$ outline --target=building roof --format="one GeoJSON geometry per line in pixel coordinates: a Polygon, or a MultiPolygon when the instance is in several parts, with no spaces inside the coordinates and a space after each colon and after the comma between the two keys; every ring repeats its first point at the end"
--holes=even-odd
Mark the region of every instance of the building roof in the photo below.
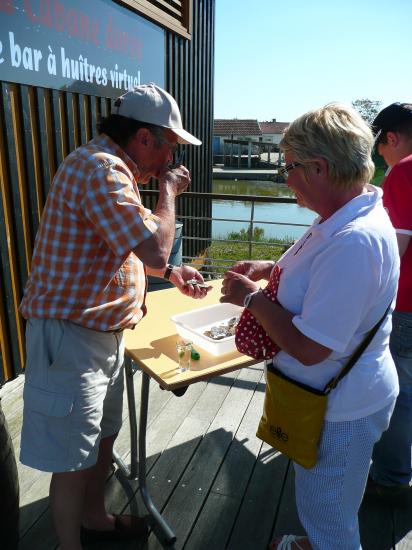
{"type": "Polygon", "coordinates": [[[214,136],[228,136],[232,135],[241,136],[258,136],[262,135],[262,132],[258,122],[256,119],[214,119],[214,136]]]}
{"type": "Polygon", "coordinates": [[[259,123],[260,125],[261,130],[262,134],[282,134],[286,128],[289,124],[288,122],[265,121],[264,121],[259,123]]]}
{"type": "Polygon", "coordinates": [[[232,135],[241,136],[258,136],[268,134],[282,134],[289,124],[288,122],[266,121],[259,122],[255,119],[214,119],[214,136],[228,136],[232,135]]]}

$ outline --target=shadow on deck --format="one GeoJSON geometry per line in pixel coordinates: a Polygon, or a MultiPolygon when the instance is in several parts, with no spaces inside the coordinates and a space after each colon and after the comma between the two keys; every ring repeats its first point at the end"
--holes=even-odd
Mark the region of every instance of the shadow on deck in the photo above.
{"type": "MultiPolygon", "coordinates": [[[[148,485],[154,501],[177,535],[176,549],[199,550],[264,550],[272,537],[286,533],[303,534],[294,503],[293,469],[285,457],[275,452],[254,436],[261,411],[264,394],[262,366],[258,365],[225,375],[208,382],[200,382],[190,387],[184,396],[177,397],[152,383],[150,388],[149,419],[147,437],[148,485]]],[[[365,497],[360,513],[362,545],[364,550],[412,549],[412,495],[406,499],[394,501],[365,497]]],[[[19,550],[46,550],[59,548],[52,524],[48,498],[49,475],[19,465],[21,496],[21,537],[19,550]]],[[[146,514],[136,482],[124,479],[116,469],[108,480],[106,492],[109,509],[115,513],[146,514]]],[[[20,440],[22,382],[21,378],[2,388],[3,406],[17,454],[20,440]]],[[[154,532],[144,543],[101,543],[85,547],[105,550],[142,549],[152,550],[164,548],[154,532]]],[[[129,455],[129,435],[126,421],[115,446],[127,464],[129,455]]],[[[137,372],[134,378],[135,392],[139,395],[141,376],[137,372]]],[[[128,414],[125,399],[124,420],[128,414]]]]}

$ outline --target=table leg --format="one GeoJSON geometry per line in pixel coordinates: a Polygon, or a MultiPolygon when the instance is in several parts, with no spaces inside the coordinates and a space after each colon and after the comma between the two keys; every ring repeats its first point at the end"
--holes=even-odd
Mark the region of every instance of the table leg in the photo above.
{"type": "Polygon", "coordinates": [[[124,359],[124,364],[126,380],[126,388],[128,404],[130,433],[130,447],[131,451],[130,458],[130,469],[125,463],[117,451],[113,448],[113,459],[123,474],[130,479],[137,479],[138,466],[137,449],[137,428],[136,407],[133,380],[133,374],[132,360],[126,355],[124,359]]]}
{"type": "Polygon", "coordinates": [[[156,523],[160,528],[168,543],[174,543],[176,540],[176,536],[154,505],[146,483],[146,437],[150,376],[142,371],[141,401],[140,406],[139,437],[139,444],[137,447],[137,426],[136,407],[133,380],[133,369],[131,359],[125,355],[125,365],[126,385],[129,413],[130,435],[131,446],[130,463],[130,469],[124,462],[117,451],[113,448],[113,458],[116,463],[123,474],[130,479],[136,479],[138,476],[139,486],[144,503],[148,511],[156,523]]]}
{"type": "Polygon", "coordinates": [[[176,541],[176,536],[165,520],[154,505],[146,484],[146,431],[147,423],[148,403],[150,376],[142,370],[142,378],[141,397],[139,431],[139,485],[142,497],[147,509],[163,533],[168,543],[172,543],[176,541]]]}

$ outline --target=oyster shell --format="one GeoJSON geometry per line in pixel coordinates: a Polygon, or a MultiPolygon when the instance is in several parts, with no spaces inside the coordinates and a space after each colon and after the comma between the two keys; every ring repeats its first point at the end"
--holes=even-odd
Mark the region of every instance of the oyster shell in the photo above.
{"type": "Polygon", "coordinates": [[[236,326],[239,320],[239,317],[233,317],[225,322],[213,326],[208,330],[204,331],[204,335],[214,340],[219,340],[235,335],[236,326]]]}

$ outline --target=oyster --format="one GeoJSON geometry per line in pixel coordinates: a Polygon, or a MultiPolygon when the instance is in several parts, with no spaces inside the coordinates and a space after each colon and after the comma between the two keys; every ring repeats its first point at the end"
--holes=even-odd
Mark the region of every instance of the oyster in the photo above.
{"type": "Polygon", "coordinates": [[[200,283],[198,280],[194,279],[190,279],[185,282],[186,285],[188,285],[190,284],[194,286],[198,286],[200,288],[209,288],[209,285],[205,283],[200,283]]]}
{"type": "Polygon", "coordinates": [[[239,317],[233,317],[225,322],[213,326],[208,330],[204,331],[204,335],[214,340],[219,340],[235,335],[236,326],[239,320],[239,317]]]}

